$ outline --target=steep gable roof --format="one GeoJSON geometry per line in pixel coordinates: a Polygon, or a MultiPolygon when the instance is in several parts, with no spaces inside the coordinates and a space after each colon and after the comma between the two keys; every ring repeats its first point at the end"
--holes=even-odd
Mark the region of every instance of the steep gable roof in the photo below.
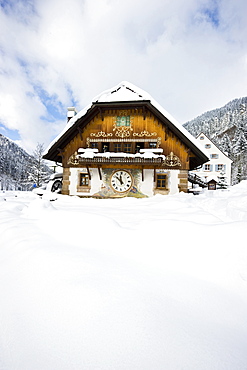
{"type": "Polygon", "coordinates": [[[62,158],[58,156],[59,150],[62,150],[73,137],[76,131],[78,132],[79,127],[85,126],[101,108],[108,108],[112,107],[116,108],[124,106],[129,107],[139,106],[149,109],[154,114],[163,122],[168,126],[170,130],[192,149],[195,154],[200,157],[201,162],[209,161],[205,150],[191,134],[180,124],[159,104],[153,99],[151,95],[134,85],[126,81],[123,81],[114,87],[103,92],[95,97],[89,105],[79,112],[72,118],[70,120],[63,130],[52,142],[46,150],[44,158],[60,162],[62,158]]]}

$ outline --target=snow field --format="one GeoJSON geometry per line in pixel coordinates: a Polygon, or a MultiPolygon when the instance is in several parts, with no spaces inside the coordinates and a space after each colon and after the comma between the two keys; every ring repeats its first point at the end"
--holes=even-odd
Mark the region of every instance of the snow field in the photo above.
{"type": "Polygon", "coordinates": [[[0,193],[0,370],[51,370],[90,369],[191,370],[247,370],[247,253],[246,249],[247,185],[243,182],[227,191],[206,192],[198,196],[183,194],[172,196],[157,196],[147,199],[128,198],[109,200],[84,199],[56,195],[57,200],[51,201],[49,193],[41,199],[31,193],[0,193]]]}

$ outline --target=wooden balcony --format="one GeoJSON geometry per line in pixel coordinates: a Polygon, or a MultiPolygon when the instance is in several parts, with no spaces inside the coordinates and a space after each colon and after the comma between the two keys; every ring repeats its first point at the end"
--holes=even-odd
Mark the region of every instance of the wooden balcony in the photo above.
{"type": "Polygon", "coordinates": [[[94,165],[98,167],[100,165],[129,165],[145,167],[150,166],[150,167],[177,168],[181,169],[181,163],[179,158],[171,152],[170,154],[166,156],[162,154],[163,150],[158,148],[150,149],[141,149],[139,153],[134,154],[130,153],[118,152],[111,152],[99,153],[97,149],[90,149],[92,148],[83,149],[79,148],[77,152],[70,156],[67,163],[68,165],[77,166],[85,166],[94,165]]]}
{"type": "Polygon", "coordinates": [[[156,158],[144,158],[133,156],[135,157],[122,157],[112,156],[108,157],[104,156],[99,156],[91,158],[87,158],[78,156],[75,164],[81,165],[98,164],[119,164],[140,165],[148,165],[161,166],[165,166],[165,163],[164,158],[160,157],[156,158]]]}

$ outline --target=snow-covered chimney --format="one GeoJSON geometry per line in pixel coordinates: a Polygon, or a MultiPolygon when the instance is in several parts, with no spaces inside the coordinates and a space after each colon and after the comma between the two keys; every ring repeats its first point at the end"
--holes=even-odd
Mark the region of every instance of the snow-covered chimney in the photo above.
{"type": "Polygon", "coordinates": [[[67,110],[67,122],[69,122],[69,120],[77,114],[76,109],[75,107],[68,107],[67,110]]]}

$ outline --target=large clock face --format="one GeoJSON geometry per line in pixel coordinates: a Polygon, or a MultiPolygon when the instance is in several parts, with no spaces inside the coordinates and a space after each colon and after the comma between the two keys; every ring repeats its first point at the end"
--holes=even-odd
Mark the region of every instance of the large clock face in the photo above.
{"type": "Polygon", "coordinates": [[[121,193],[128,191],[131,188],[132,184],[132,178],[130,174],[126,171],[122,170],[117,170],[119,171],[114,172],[111,178],[111,185],[114,190],[121,193]]]}

